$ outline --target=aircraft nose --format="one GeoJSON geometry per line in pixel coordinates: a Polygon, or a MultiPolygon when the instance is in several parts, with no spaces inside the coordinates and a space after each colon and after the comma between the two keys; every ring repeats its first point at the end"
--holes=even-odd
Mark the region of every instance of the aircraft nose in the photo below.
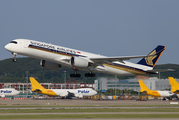
{"type": "Polygon", "coordinates": [[[11,47],[8,43],[5,47],[6,50],[10,50],[11,47]]]}
{"type": "Polygon", "coordinates": [[[95,96],[97,93],[95,90],[94,92],[95,96]]]}
{"type": "Polygon", "coordinates": [[[21,92],[20,91],[16,91],[17,95],[21,92]]]}

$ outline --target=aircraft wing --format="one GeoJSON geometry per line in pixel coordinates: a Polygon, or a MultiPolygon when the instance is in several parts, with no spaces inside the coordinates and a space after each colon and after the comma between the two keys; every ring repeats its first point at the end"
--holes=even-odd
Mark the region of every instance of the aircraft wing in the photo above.
{"type": "Polygon", "coordinates": [[[147,70],[147,72],[157,72],[155,73],[161,72],[172,71],[176,71],[173,69],[154,69],[152,70],[147,70]]]}
{"type": "Polygon", "coordinates": [[[152,56],[157,55],[155,54],[153,55],[148,55],[134,56],[129,56],[115,57],[107,57],[93,58],[89,58],[92,62],[97,63],[102,63],[100,64],[109,63],[115,61],[120,61],[118,62],[125,63],[122,61],[127,60],[128,60],[136,58],[140,58],[152,56]]]}

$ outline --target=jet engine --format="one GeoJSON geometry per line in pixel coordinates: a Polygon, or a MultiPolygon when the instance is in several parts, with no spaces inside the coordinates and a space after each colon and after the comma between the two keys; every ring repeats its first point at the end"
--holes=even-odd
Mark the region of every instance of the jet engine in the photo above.
{"type": "Polygon", "coordinates": [[[61,67],[61,65],[56,63],[44,60],[41,60],[40,65],[45,68],[47,69],[54,70],[59,69],[57,68],[61,67]]]}
{"type": "Polygon", "coordinates": [[[71,57],[71,65],[75,67],[84,68],[88,67],[89,65],[89,63],[86,59],[78,57],[71,57]]]}

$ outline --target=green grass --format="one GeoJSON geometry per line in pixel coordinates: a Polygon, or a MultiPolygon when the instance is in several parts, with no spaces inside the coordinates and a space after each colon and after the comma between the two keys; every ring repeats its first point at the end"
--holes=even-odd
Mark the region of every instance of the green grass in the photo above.
{"type": "Polygon", "coordinates": [[[134,108],[130,109],[122,108],[123,109],[119,108],[101,108],[103,109],[97,108],[92,108],[94,109],[88,108],[90,109],[9,109],[5,110],[7,109],[0,110],[0,113],[79,113],[92,112],[96,113],[94,112],[141,112],[139,113],[144,112],[179,112],[179,109],[177,108],[134,108]]]}
{"type": "Polygon", "coordinates": [[[6,113],[25,113],[24,115],[0,115],[0,119],[81,119],[102,118],[179,118],[179,114],[173,114],[170,112],[179,112],[178,105],[117,105],[93,106],[73,106],[49,105],[51,106],[46,105],[42,106],[38,105],[39,106],[33,105],[28,105],[30,106],[24,105],[2,105],[0,108],[18,108],[16,109],[0,109],[0,112],[1,114],[6,113]],[[97,108],[100,107],[109,107],[125,107],[127,108],[97,108]],[[26,108],[30,108],[32,107],[42,107],[39,109],[24,109],[26,108]],[[71,114],[50,114],[52,113],[73,113],[71,114]],[[113,114],[107,114],[101,113],[103,112],[110,112],[115,113],[113,114]],[[124,114],[120,114],[116,113],[116,115],[115,112],[127,112],[124,114]],[[95,107],[93,108],[78,108],[76,107],[95,107]],[[136,114],[130,114],[130,112],[139,112],[136,114]],[[43,107],[52,107],[48,109],[43,109],[43,107]],[[27,113],[31,113],[30,115],[26,114],[27,113]],[[134,108],[129,108],[131,107],[136,107],[134,108]],[[144,108],[146,107],[151,107],[149,108],[144,108]],[[160,112],[165,112],[163,113],[158,113],[160,112]],[[38,115],[34,113],[39,113],[38,115]],[[63,107],[67,107],[68,108],[63,108],[63,107]],[[44,113],[48,113],[49,114],[44,114],[44,113]],[[94,113],[99,113],[97,114],[93,114],[94,113]],[[88,113],[92,113],[92,114],[88,114],[88,113]],[[70,108],[73,107],[75,108],[70,108]],[[156,107],[158,108],[153,108],[156,107]],[[150,113],[145,113],[148,112],[150,113]]]}
{"type": "Polygon", "coordinates": [[[20,105],[14,104],[16,105],[0,105],[0,108],[17,108],[15,107],[19,108],[28,107],[26,108],[37,107],[55,107],[53,108],[58,107],[179,107],[179,105],[20,105]]]}
{"type": "Polygon", "coordinates": [[[0,119],[80,119],[84,118],[88,119],[93,118],[179,118],[179,115],[177,114],[74,114],[76,115],[72,114],[71,115],[67,114],[69,115],[2,115],[1,114],[0,119]]]}

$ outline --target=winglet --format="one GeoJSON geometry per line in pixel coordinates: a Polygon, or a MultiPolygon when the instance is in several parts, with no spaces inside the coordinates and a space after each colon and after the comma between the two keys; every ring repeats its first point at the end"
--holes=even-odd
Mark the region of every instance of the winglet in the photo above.
{"type": "Polygon", "coordinates": [[[146,66],[153,67],[154,68],[163,51],[165,50],[165,46],[159,45],[153,50],[153,51],[148,54],[149,55],[155,55],[153,56],[145,57],[140,60],[137,64],[145,65],[146,66]]]}
{"type": "Polygon", "coordinates": [[[35,92],[37,90],[46,89],[44,87],[40,85],[41,84],[34,79],[36,78],[31,77],[29,78],[31,83],[32,87],[31,91],[35,92]]]}
{"type": "Polygon", "coordinates": [[[179,83],[172,77],[168,77],[171,87],[171,92],[176,93],[178,94],[179,92],[179,83]]]}
{"type": "Polygon", "coordinates": [[[146,92],[151,90],[144,84],[143,80],[138,80],[141,90],[139,91],[141,92],[148,93],[146,92]]]}

